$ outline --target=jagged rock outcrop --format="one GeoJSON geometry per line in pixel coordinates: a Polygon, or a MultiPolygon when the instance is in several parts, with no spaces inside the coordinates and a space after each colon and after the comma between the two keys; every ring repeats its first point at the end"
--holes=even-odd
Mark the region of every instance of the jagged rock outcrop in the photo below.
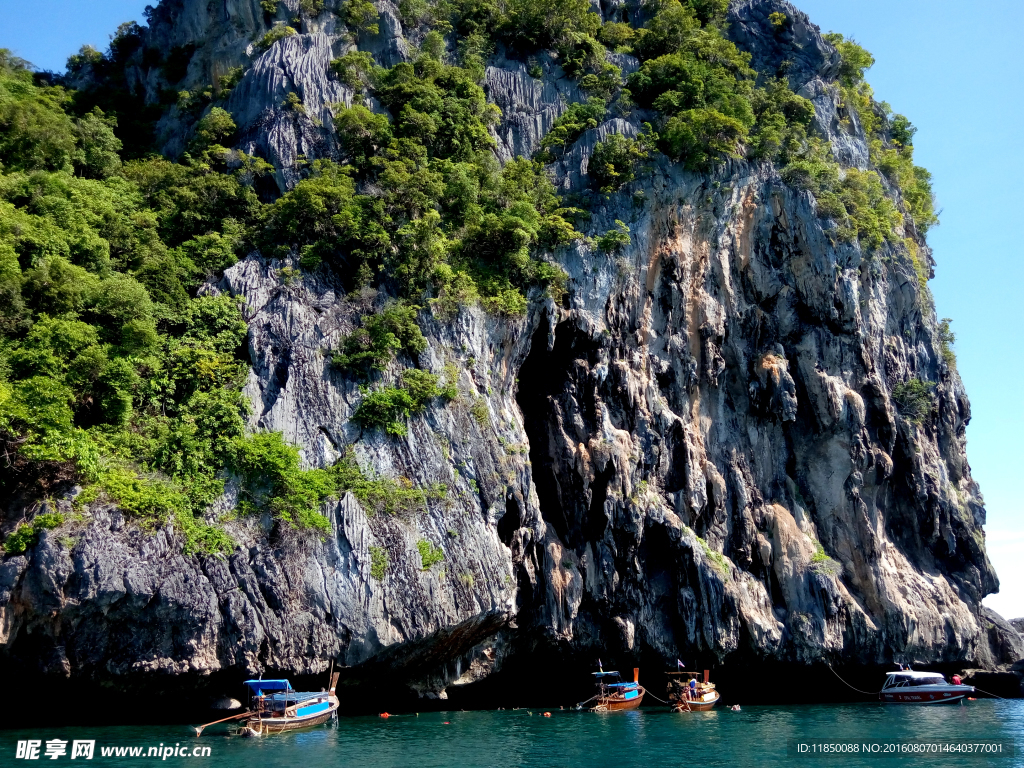
{"type": "MultiPolygon", "coordinates": [[[[405,439],[360,430],[350,419],[360,396],[355,384],[331,369],[324,354],[380,296],[346,295],[325,270],[292,279],[280,271],[291,264],[253,253],[207,289],[245,297],[252,368],[246,388],[254,428],[277,430],[300,446],[307,466],[327,466],[353,445],[361,467],[421,486],[443,482],[448,496],[397,516],[371,515],[350,495],[329,507],[333,533],[324,541],[293,533],[269,542],[257,520],[230,524],[240,548],[227,559],[182,556],[174,531],[133,530],[114,509],[90,509],[73,541],[47,532],[32,552],[3,561],[0,580],[0,638],[6,659],[62,674],[110,679],[156,672],[207,674],[218,670],[316,672],[331,659],[388,672],[423,695],[483,680],[516,654],[551,654],[585,663],[597,655],[742,663],[994,663],[982,598],[999,586],[984,549],[984,505],[966,458],[965,429],[971,411],[960,377],[943,359],[934,312],[907,257],[885,245],[868,255],[856,243],[833,243],[809,193],[787,185],[772,165],[731,161],[712,175],[694,175],[662,159],[642,179],[597,204],[589,227],[596,234],[627,222],[632,241],[613,254],[579,243],[555,255],[569,276],[561,304],[536,291],[524,318],[494,317],[472,306],[451,318],[420,312],[428,347],[418,362],[436,373],[455,363],[460,399],[412,419],[405,439]],[[936,382],[931,413],[920,424],[902,416],[892,397],[894,385],[916,375],[936,382]],[[444,550],[444,569],[421,570],[415,543],[423,538],[444,550]],[[382,578],[371,577],[371,546],[387,551],[390,567],[382,578]]],[[[213,5],[162,2],[147,41],[164,46],[197,44],[184,84],[205,82],[240,62],[249,67],[227,102],[243,134],[241,146],[274,162],[283,188],[293,181],[297,156],[332,156],[331,103],[352,101],[352,92],[327,72],[330,59],[349,47],[328,10],[307,29],[259,54],[249,43],[267,28],[256,0],[213,5]],[[288,92],[299,93],[304,115],[282,107],[288,92]]],[[[803,14],[781,0],[751,0],[731,7],[731,35],[770,77],[787,61],[790,84],[816,105],[815,128],[847,166],[865,167],[869,151],[855,118],[839,119],[836,53],[803,14]],[[781,9],[793,22],[783,35],[767,31],[767,15],[781,9]]],[[[486,70],[486,91],[504,114],[494,133],[499,160],[530,154],[578,91],[551,59],[541,59],[542,79],[499,55],[486,70]]],[[[571,192],[586,184],[589,152],[608,133],[636,134],[644,116],[637,113],[588,130],[552,168],[558,187],[571,192]]],[[[381,64],[395,63],[410,50],[394,9],[387,3],[371,49],[381,64]]],[[[161,125],[169,152],[182,146],[184,118],[172,110],[161,125]]]]}

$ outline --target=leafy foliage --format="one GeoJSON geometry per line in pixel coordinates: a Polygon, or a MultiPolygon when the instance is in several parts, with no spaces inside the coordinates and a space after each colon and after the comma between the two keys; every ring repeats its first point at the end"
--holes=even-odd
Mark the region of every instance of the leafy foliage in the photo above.
{"type": "Polygon", "coordinates": [[[630,244],[631,240],[629,227],[620,220],[615,220],[616,228],[608,231],[597,238],[597,245],[602,250],[611,253],[615,253],[623,247],[630,244]]]}
{"type": "Polygon", "coordinates": [[[922,423],[932,409],[932,391],[936,385],[915,378],[895,386],[892,393],[892,397],[900,413],[909,420],[915,423],[922,423]]]}
{"type": "Polygon", "coordinates": [[[368,549],[371,557],[371,566],[370,573],[371,577],[378,581],[383,580],[389,566],[389,559],[387,553],[382,547],[372,546],[368,549]]]}
{"type": "Polygon", "coordinates": [[[406,419],[423,411],[431,400],[440,397],[451,398],[454,392],[450,385],[444,388],[438,387],[438,376],[416,369],[407,369],[402,372],[401,387],[388,386],[368,393],[358,406],[352,418],[364,428],[382,428],[391,436],[405,436],[407,432],[406,419]]]}
{"type": "Polygon", "coordinates": [[[337,495],[339,489],[334,474],[330,470],[320,469],[304,470],[300,468],[298,447],[286,443],[280,433],[258,433],[236,440],[232,464],[244,480],[245,503],[241,505],[244,511],[266,510],[275,518],[300,528],[309,528],[325,533],[330,531],[329,521],[319,511],[321,504],[329,497],[337,495]]]}
{"type": "MultiPolygon", "coordinates": [[[[106,496],[145,526],[172,519],[189,552],[230,549],[230,538],[198,517],[223,486],[218,476],[244,432],[245,405],[240,392],[245,367],[237,354],[247,331],[236,300],[228,296],[195,296],[195,289],[209,276],[231,265],[244,244],[243,228],[255,222],[262,207],[249,185],[257,165],[235,152],[246,168],[229,172],[222,142],[235,130],[228,113],[214,110],[197,128],[191,155],[179,164],[157,158],[121,163],[111,121],[97,110],[75,118],[59,88],[35,84],[23,66],[4,53],[0,76],[0,100],[12,120],[2,135],[5,146],[18,147],[16,159],[4,156],[0,185],[0,323],[0,436],[16,450],[18,461],[53,462],[73,466],[86,488],[84,500],[106,496]],[[45,141],[36,131],[45,125],[45,141]]],[[[16,479],[6,472],[0,480],[6,490],[16,479]]]]}
{"type": "Polygon", "coordinates": [[[569,146],[575,142],[584,131],[597,127],[603,119],[606,112],[606,101],[602,98],[595,96],[589,98],[587,102],[578,102],[570,104],[564,113],[557,118],[551,128],[541,141],[541,148],[548,151],[541,154],[541,159],[549,161],[554,159],[554,151],[564,152],[569,146]]]}
{"type": "Polygon", "coordinates": [[[2,551],[8,555],[14,555],[21,554],[37,543],[39,535],[43,530],[52,530],[64,524],[64,516],[58,512],[37,514],[30,523],[23,523],[14,531],[5,538],[2,545],[2,551]]]}
{"type": "Polygon", "coordinates": [[[952,319],[947,317],[941,319],[938,325],[938,331],[940,347],[944,361],[951,367],[955,367],[957,359],[953,346],[956,340],[956,335],[951,329],[952,319]]]}
{"type": "Polygon", "coordinates": [[[413,356],[426,349],[426,341],[416,322],[418,307],[401,302],[394,302],[377,313],[363,317],[362,327],[343,338],[340,351],[334,354],[332,362],[341,369],[355,372],[365,378],[373,371],[383,371],[394,358],[395,352],[403,352],[413,356]]]}
{"type": "Polygon", "coordinates": [[[589,162],[588,173],[602,192],[609,193],[634,180],[637,175],[637,164],[649,158],[658,140],[658,135],[654,132],[649,124],[644,124],[644,131],[636,138],[628,138],[619,134],[613,134],[596,144],[589,162]]]}
{"type": "Polygon", "coordinates": [[[298,249],[307,269],[326,262],[353,287],[374,282],[403,297],[418,298],[426,290],[434,292],[440,311],[452,311],[459,303],[480,297],[495,311],[519,313],[526,309],[521,289],[532,282],[546,281],[553,275],[531,252],[578,237],[542,168],[522,159],[499,167],[489,152],[493,142],[488,130],[498,114],[467,69],[442,63],[435,55],[425,51],[413,63],[401,63],[390,69],[370,68],[360,59],[336,63],[337,70],[356,73],[394,117],[376,115],[360,106],[339,109],[335,125],[349,166],[318,162],[309,176],[271,206],[262,240],[269,249],[287,243],[298,249]]]}
{"type": "Polygon", "coordinates": [[[377,20],[379,15],[373,3],[368,0],[346,0],[342,3],[340,15],[344,21],[351,29],[371,35],[378,35],[379,27],[377,20]]]}
{"type": "Polygon", "coordinates": [[[256,44],[257,49],[266,50],[279,41],[297,34],[297,32],[293,27],[282,24],[275,24],[256,44]]]}
{"type": "Polygon", "coordinates": [[[444,560],[444,553],[442,549],[425,540],[420,539],[417,543],[417,548],[419,552],[421,560],[421,569],[426,572],[434,565],[444,560]]]}
{"type": "Polygon", "coordinates": [[[375,477],[368,477],[360,470],[353,452],[350,448],[332,468],[339,492],[350,492],[359,500],[370,516],[377,513],[396,514],[403,514],[426,509],[428,502],[445,499],[447,488],[442,484],[435,484],[422,489],[414,487],[413,483],[406,478],[395,479],[375,477]]]}

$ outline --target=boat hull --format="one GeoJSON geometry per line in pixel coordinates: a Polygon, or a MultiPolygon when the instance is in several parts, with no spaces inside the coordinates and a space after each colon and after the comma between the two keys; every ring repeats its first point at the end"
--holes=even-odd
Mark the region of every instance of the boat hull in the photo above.
{"type": "Polygon", "coordinates": [[[678,699],[673,702],[673,712],[700,711],[706,711],[711,709],[717,704],[721,697],[717,691],[713,691],[714,695],[712,699],[692,700],[688,700],[678,699]]]}
{"type": "Polygon", "coordinates": [[[646,692],[644,688],[640,687],[638,695],[632,698],[627,699],[616,696],[598,698],[597,703],[594,708],[595,711],[623,711],[634,710],[640,707],[643,697],[646,692]]]}
{"type": "Polygon", "coordinates": [[[333,718],[339,706],[339,701],[332,696],[326,710],[302,717],[254,717],[246,721],[245,727],[256,734],[262,735],[303,729],[320,725],[333,718]]]}
{"type": "Polygon", "coordinates": [[[973,688],[969,691],[915,691],[911,690],[903,691],[884,691],[879,694],[880,700],[885,703],[902,704],[937,704],[952,703],[962,701],[968,694],[973,692],[973,688]]]}

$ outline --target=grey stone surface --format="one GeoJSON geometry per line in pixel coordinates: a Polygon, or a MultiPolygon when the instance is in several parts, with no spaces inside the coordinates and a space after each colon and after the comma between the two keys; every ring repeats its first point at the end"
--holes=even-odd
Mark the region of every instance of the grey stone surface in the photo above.
{"type": "MultiPolygon", "coordinates": [[[[965,430],[971,411],[961,380],[940,354],[936,317],[906,256],[886,246],[870,256],[853,243],[833,245],[809,193],[785,186],[774,167],[732,161],[711,177],[686,173],[662,160],[640,180],[597,203],[587,232],[594,235],[626,222],[632,241],[613,255],[580,243],[552,255],[570,278],[564,305],[534,290],[526,318],[496,317],[470,306],[451,319],[419,313],[429,346],[417,363],[437,374],[455,364],[460,397],[412,419],[405,439],[362,431],[349,420],[360,398],[357,386],[329,367],[325,354],[382,295],[347,295],[321,271],[286,281],[279,270],[292,264],[252,254],[207,289],[245,297],[252,369],[244,391],[253,405],[252,428],[283,431],[310,467],[327,466],[352,445],[361,466],[379,475],[448,486],[447,499],[401,515],[369,514],[349,495],[327,507],[333,531],[325,540],[289,531],[271,540],[258,519],[231,523],[239,548],[227,558],[185,557],[173,528],[142,532],[109,508],[91,508],[83,521],[43,535],[37,548],[0,563],[0,656],[63,675],[118,680],[135,673],[209,674],[219,670],[315,672],[339,663],[394,670],[411,689],[433,698],[496,673],[511,654],[556,648],[569,659],[641,654],[806,664],[840,658],[852,664],[964,662],[988,667],[1004,663],[1016,648],[980,602],[999,585],[983,546],[984,504],[967,462],[965,430]],[[922,425],[904,419],[891,399],[894,385],[916,375],[936,382],[932,412],[922,425]],[[444,565],[422,572],[415,543],[423,538],[444,549],[444,565]],[[381,582],[370,576],[370,546],[384,548],[392,565],[381,582]],[[16,650],[31,636],[33,653],[16,650]]],[[[351,93],[327,73],[328,60],[347,46],[328,10],[314,25],[255,58],[229,104],[243,131],[243,148],[266,153],[287,187],[298,155],[331,156],[330,104],[351,101],[351,93]],[[283,110],[288,92],[299,93],[306,116],[283,110]]],[[[868,152],[860,126],[838,119],[835,53],[792,5],[770,0],[732,5],[733,35],[765,70],[791,59],[790,81],[816,103],[817,127],[848,166],[866,166],[868,152]],[[780,7],[794,20],[791,37],[768,37],[767,14],[780,7]]],[[[522,64],[497,57],[486,71],[485,89],[504,115],[494,132],[499,160],[530,154],[567,104],[582,97],[553,61],[542,59],[543,78],[531,78],[522,64]]],[[[207,42],[189,67],[189,83],[241,59],[265,26],[255,1],[214,6],[183,0],[153,39],[207,42]]],[[[573,192],[587,185],[587,161],[595,143],[610,132],[635,134],[637,122],[616,118],[587,133],[551,169],[558,187],[573,192]]],[[[371,46],[381,63],[393,63],[409,51],[390,5],[371,46]]],[[[169,145],[182,140],[173,114],[165,120],[169,145]]]]}

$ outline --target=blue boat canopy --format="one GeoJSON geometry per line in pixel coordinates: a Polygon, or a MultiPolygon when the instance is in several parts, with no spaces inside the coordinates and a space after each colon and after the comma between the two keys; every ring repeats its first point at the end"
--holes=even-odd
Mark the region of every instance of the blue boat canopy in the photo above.
{"type": "Polygon", "coordinates": [[[286,691],[291,690],[290,682],[285,678],[280,680],[251,680],[245,681],[245,685],[249,686],[252,691],[258,695],[263,691],[286,691]]]}
{"type": "Polygon", "coordinates": [[[613,687],[622,688],[629,688],[638,687],[638,683],[634,682],[621,682],[619,683],[612,683],[607,686],[610,688],[615,688],[613,687]]]}

